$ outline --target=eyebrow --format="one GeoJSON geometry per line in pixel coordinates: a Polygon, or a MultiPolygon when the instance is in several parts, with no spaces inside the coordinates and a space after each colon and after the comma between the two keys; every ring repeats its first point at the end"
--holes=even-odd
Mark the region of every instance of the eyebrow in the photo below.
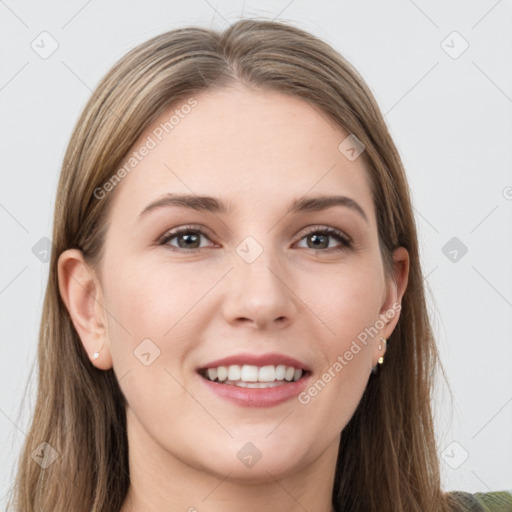
{"type": "MultiPolygon", "coordinates": [[[[170,207],[174,206],[199,211],[210,212],[216,214],[225,214],[229,212],[229,208],[227,204],[220,200],[211,196],[204,196],[181,194],[173,194],[169,193],[150,203],[139,215],[139,217],[144,217],[150,212],[163,207],[170,207]]],[[[329,195],[323,195],[308,198],[302,197],[293,201],[288,208],[287,213],[313,212],[322,211],[337,206],[341,206],[346,207],[356,212],[368,223],[368,218],[362,207],[354,200],[346,196],[339,195],[335,196],[329,195]]]]}

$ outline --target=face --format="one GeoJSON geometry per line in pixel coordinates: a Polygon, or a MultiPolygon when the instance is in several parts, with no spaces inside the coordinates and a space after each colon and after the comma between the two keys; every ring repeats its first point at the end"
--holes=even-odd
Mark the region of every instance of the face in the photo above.
{"type": "Polygon", "coordinates": [[[350,162],[337,147],[349,135],[317,110],[301,100],[274,92],[236,88],[204,91],[167,134],[161,127],[179,106],[169,110],[141,136],[132,151],[138,151],[137,163],[125,161],[130,171],[116,187],[110,210],[104,257],[101,263],[101,289],[107,314],[106,350],[128,404],[127,414],[131,434],[155,461],[176,460],[215,475],[251,480],[290,473],[314,463],[325,450],[336,452],[340,433],[353,414],[367,385],[371,369],[386,349],[378,350],[379,336],[388,338],[399,316],[394,308],[401,291],[384,273],[378,241],[375,210],[362,157],[350,162]],[[351,198],[316,209],[311,199],[331,196],[351,198]],[[164,201],[172,195],[188,195],[198,207],[186,207],[186,201],[164,201]],[[226,377],[224,384],[207,380],[226,377]],[[367,335],[373,326],[379,334],[367,335]],[[199,202],[201,195],[213,198],[199,202]]]}

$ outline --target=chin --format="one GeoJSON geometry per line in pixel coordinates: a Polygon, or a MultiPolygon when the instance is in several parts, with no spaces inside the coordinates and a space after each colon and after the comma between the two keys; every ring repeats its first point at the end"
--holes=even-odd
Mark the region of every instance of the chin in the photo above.
{"type": "Polygon", "coordinates": [[[234,462],[230,460],[213,467],[209,465],[201,468],[204,472],[208,473],[217,478],[223,479],[235,483],[249,485],[259,485],[274,482],[292,475],[301,469],[300,467],[287,461],[281,459],[276,459],[263,461],[262,459],[251,467],[246,467],[238,461],[234,462]]]}
{"type": "Polygon", "coordinates": [[[223,448],[218,445],[216,449],[209,452],[205,458],[205,452],[197,453],[196,464],[190,464],[202,471],[222,479],[226,478],[230,481],[248,484],[250,483],[259,484],[266,483],[289,476],[310,464],[315,457],[300,450],[309,444],[305,442],[291,442],[277,438],[272,442],[262,436],[261,441],[246,441],[232,440],[223,448]]]}

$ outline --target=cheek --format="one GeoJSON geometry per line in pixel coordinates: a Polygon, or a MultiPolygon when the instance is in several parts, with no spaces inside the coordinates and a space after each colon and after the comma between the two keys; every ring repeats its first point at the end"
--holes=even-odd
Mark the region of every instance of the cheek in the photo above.
{"type": "Polygon", "coordinates": [[[384,281],[378,266],[372,267],[366,262],[346,269],[341,269],[334,275],[331,270],[324,277],[318,276],[316,292],[309,295],[308,303],[324,325],[322,329],[323,335],[317,337],[316,348],[322,356],[324,362],[323,366],[303,395],[301,401],[307,410],[314,410],[318,417],[330,416],[337,428],[343,428],[351,418],[361,398],[367,384],[371,369],[373,347],[378,341],[379,314],[384,281]]]}
{"type": "MultiPolygon", "coordinates": [[[[186,287],[181,285],[179,276],[173,276],[172,283],[167,282],[165,274],[150,265],[130,265],[125,262],[121,265],[111,266],[111,271],[107,275],[105,287],[109,295],[105,297],[109,318],[109,336],[114,366],[118,374],[125,373],[153,361],[162,362],[168,351],[163,341],[180,329],[174,327],[181,319],[186,318],[186,305],[188,304],[186,287]]],[[[173,355],[175,359],[180,360],[179,344],[173,344],[173,355]]]]}
{"type": "Polygon", "coordinates": [[[181,271],[176,265],[173,269],[161,264],[149,262],[138,264],[118,266],[108,275],[107,289],[111,291],[107,301],[110,307],[117,316],[119,320],[133,336],[137,335],[147,337],[153,336],[160,339],[166,335],[170,335],[174,325],[186,318],[188,311],[193,316],[192,306],[208,289],[209,283],[207,278],[199,282],[193,279],[194,275],[185,270],[181,271]]]}
{"type": "Polygon", "coordinates": [[[181,418],[193,414],[199,414],[186,391],[186,362],[200,337],[195,335],[198,323],[196,309],[191,309],[198,300],[198,287],[204,288],[204,293],[212,286],[208,282],[191,284],[186,273],[172,272],[168,269],[153,265],[131,265],[115,266],[108,275],[106,284],[109,294],[106,300],[109,313],[109,331],[114,371],[130,408],[147,431],[165,431],[169,425],[180,428],[181,418]],[[177,418],[174,412],[177,408],[182,412],[177,418]]]}
{"type": "Polygon", "coordinates": [[[343,344],[374,324],[379,317],[379,313],[382,303],[384,287],[384,280],[382,271],[377,262],[371,262],[366,259],[359,261],[353,260],[353,264],[338,267],[335,271],[328,269],[316,275],[314,288],[309,288],[309,303],[312,304],[311,308],[325,323],[334,340],[340,340],[335,345],[341,344],[339,348],[343,348],[343,344]]]}
{"type": "Polygon", "coordinates": [[[368,383],[372,364],[372,347],[376,340],[369,336],[365,330],[374,320],[373,315],[356,307],[349,301],[345,306],[340,308],[340,312],[337,318],[330,323],[336,335],[323,336],[321,345],[317,347],[322,353],[325,362],[320,370],[313,375],[307,388],[298,398],[304,409],[304,413],[311,418],[317,418],[311,422],[318,428],[320,423],[327,438],[332,439],[341,432],[350,420],[356,410],[368,383]]]}

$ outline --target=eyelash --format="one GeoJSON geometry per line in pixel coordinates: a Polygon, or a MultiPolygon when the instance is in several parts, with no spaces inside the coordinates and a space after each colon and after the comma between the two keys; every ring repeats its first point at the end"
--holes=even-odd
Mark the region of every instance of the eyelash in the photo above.
{"type": "MultiPolygon", "coordinates": [[[[307,231],[299,240],[299,241],[312,234],[317,234],[328,235],[335,239],[341,243],[341,247],[340,247],[312,250],[318,252],[325,252],[329,253],[342,251],[352,247],[352,242],[339,231],[333,228],[327,227],[315,226],[307,231]]],[[[198,233],[209,239],[209,238],[203,229],[198,226],[185,226],[164,234],[158,241],[158,245],[167,245],[170,240],[186,233],[198,233]]],[[[205,248],[188,249],[180,248],[168,245],[170,249],[178,252],[195,253],[200,251],[205,248]]]]}

